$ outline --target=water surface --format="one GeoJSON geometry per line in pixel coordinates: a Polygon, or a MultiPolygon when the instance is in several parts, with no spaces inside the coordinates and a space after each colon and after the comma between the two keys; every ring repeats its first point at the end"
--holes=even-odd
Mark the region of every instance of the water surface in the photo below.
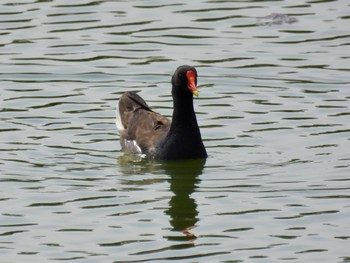
{"type": "Polygon", "coordinates": [[[326,1],[195,1],[191,2],[177,1],[17,1],[3,0],[0,5],[0,77],[1,97],[0,118],[0,244],[1,262],[50,262],[61,261],[82,262],[164,262],[176,260],[183,262],[350,262],[349,241],[350,140],[349,107],[350,92],[349,67],[349,4],[347,0],[326,1]],[[195,109],[209,157],[205,162],[191,161],[169,164],[139,160],[122,154],[114,122],[115,105],[122,92],[137,91],[154,109],[167,116],[172,114],[170,76],[181,63],[197,66],[200,96],[195,101],[195,109]],[[272,13],[281,13],[297,19],[295,23],[261,23],[260,19],[272,13]]]}

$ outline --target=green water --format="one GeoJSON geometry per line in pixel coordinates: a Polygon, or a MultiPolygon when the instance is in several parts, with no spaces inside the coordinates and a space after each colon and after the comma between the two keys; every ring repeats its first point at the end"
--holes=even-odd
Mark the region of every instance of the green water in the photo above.
{"type": "Polygon", "coordinates": [[[346,262],[350,260],[349,243],[350,138],[349,109],[350,90],[349,71],[349,4],[347,0],[327,1],[185,1],[15,1],[5,0],[0,2],[0,121],[0,262],[169,262],[346,262]],[[116,102],[124,91],[136,91],[157,111],[170,117],[172,113],[170,78],[175,68],[182,64],[195,65],[198,71],[199,96],[195,101],[197,117],[209,156],[206,162],[179,162],[168,164],[140,160],[122,154],[114,122],[116,102]],[[277,12],[297,18],[297,23],[261,24],[258,19],[277,12]]]}

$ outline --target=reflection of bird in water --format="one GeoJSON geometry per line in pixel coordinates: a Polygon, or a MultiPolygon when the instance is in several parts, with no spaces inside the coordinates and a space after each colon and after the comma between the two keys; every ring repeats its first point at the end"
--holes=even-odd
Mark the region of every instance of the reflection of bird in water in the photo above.
{"type": "MultiPolygon", "coordinates": [[[[196,237],[191,231],[196,225],[198,221],[198,216],[197,205],[194,198],[191,197],[200,182],[198,178],[202,173],[206,160],[202,159],[190,160],[171,162],[160,162],[147,160],[141,158],[139,159],[135,158],[135,155],[121,155],[118,160],[119,165],[122,169],[123,174],[128,175],[149,173],[156,174],[165,174],[169,175],[170,190],[173,194],[169,202],[169,208],[164,212],[170,216],[169,222],[175,234],[170,236],[166,236],[167,239],[177,241],[190,241],[196,239],[196,237]]],[[[138,184],[150,184],[165,180],[156,176],[150,180],[142,180],[142,182],[138,182],[138,184]]],[[[175,248],[193,246],[192,243],[178,244],[175,248]]],[[[134,180],[132,183],[135,184],[134,180]]]]}
{"type": "Polygon", "coordinates": [[[194,192],[197,186],[200,181],[198,177],[202,172],[206,160],[188,160],[190,161],[174,162],[170,162],[163,165],[166,173],[170,175],[170,188],[174,195],[169,202],[169,208],[165,213],[170,216],[170,222],[173,231],[183,232],[184,236],[168,236],[167,238],[171,240],[192,240],[197,237],[191,233],[191,229],[193,229],[198,221],[198,216],[197,205],[195,201],[191,196],[194,192]]]}

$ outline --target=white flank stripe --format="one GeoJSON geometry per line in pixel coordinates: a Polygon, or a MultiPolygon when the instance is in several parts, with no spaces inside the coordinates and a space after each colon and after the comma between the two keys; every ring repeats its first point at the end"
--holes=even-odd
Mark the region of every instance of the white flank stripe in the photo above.
{"type": "Polygon", "coordinates": [[[119,104],[119,100],[116,105],[116,116],[115,123],[117,128],[120,134],[123,130],[124,132],[124,127],[123,127],[121,119],[118,105],[119,104]]]}

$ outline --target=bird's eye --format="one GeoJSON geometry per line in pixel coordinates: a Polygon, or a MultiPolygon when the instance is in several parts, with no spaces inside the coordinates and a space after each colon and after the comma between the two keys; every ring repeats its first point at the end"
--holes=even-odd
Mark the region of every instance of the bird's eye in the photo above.
{"type": "Polygon", "coordinates": [[[178,78],[182,78],[183,76],[183,74],[182,73],[178,73],[178,78]]]}

